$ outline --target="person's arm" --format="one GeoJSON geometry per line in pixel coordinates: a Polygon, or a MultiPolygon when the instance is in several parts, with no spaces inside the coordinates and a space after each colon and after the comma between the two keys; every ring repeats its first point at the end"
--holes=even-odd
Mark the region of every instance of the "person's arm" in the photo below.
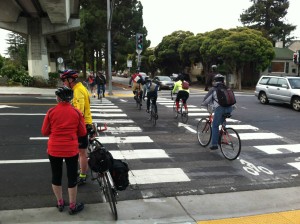
{"type": "Polygon", "coordinates": [[[204,98],[202,104],[201,102],[201,106],[206,106],[212,102],[213,100],[213,94],[214,90],[213,88],[209,90],[209,91],[204,98]]]}
{"type": "Polygon", "coordinates": [[[178,88],[178,80],[177,83],[176,81],[172,91],[173,94],[176,93],[176,92],[178,88]]]}
{"type": "Polygon", "coordinates": [[[129,85],[131,85],[132,79],[132,75],[129,80],[129,85]]]}
{"type": "Polygon", "coordinates": [[[42,126],[41,131],[42,135],[47,136],[49,136],[51,132],[51,129],[49,117],[49,110],[45,116],[42,126]]]}
{"type": "Polygon", "coordinates": [[[81,111],[82,114],[85,114],[84,108],[85,106],[84,94],[79,90],[77,90],[73,92],[73,98],[72,102],[74,107],[81,111]]]}
{"type": "MultiPolygon", "coordinates": [[[[83,116],[81,112],[78,110],[79,118],[80,121],[79,122],[77,134],[79,136],[84,136],[88,133],[87,132],[85,121],[83,116]]],[[[77,110],[76,107],[75,110],[77,110]]]]}

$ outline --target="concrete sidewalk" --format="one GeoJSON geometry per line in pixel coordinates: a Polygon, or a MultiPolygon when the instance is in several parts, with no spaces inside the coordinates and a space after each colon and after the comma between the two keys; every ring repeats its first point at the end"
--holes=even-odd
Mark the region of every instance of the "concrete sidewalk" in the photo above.
{"type": "Polygon", "coordinates": [[[190,223],[211,224],[285,224],[300,224],[300,206],[299,198],[300,190],[297,186],[292,188],[287,188],[227,193],[185,196],[122,201],[118,202],[117,207],[119,217],[118,221],[114,221],[108,205],[103,203],[85,205],[85,209],[81,213],[71,216],[67,213],[67,207],[61,214],[55,207],[47,208],[0,211],[0,223],[67,223],[81,223],[85,222],[92,223],[121,223],[128,224],[173,223],[192,224],[190,223]]]}

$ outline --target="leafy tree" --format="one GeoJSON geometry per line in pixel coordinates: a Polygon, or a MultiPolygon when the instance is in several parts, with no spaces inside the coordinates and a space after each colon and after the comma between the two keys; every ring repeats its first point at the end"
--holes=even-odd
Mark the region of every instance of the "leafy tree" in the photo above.
{"type": "Polygon", "coordinates": [[[274,47],[276,42],[280,40],[283,41],[283,45],[285,46],[287,42],[288,42],[293,38],[289,36],[291,32],[296,29],[296,26],[289,24],[285,23],[284,19],[287,13],[289,6],[289,0],[250,0],[254,4],[251,6],[240,15],[240,20],[242,24],[251,28],[259,30],[267,37],[271,40],[274,47]]]}
{"type": "Polygon", "coordinates": [[[9,56],[12,61],[18,66],[22,66],[27,69],[28,68],[27,53],[27,42],[26,38],[25,38],[20,35],[12,32],[8,34],[8,38],[7,41],[8,45],[10,45],[7,50],[9,56]]]}
{"type": "Polygon", "coordinates": [[[201,56],[200,51],[200,47],[202,43],[203,39],[203,34],[198,34],[195,36],[190,36],[184,39],[184,40],[179,49],[180,58],[183,63],[184,66],[190,66],[195,63],[199,62],[203,62],[203,58],[201,56]]]}
{"type": "Polygon", "coordinates": [[[194,35],[192,32],[179,30],[174,32],[167,36],[163,37],[162,42],[155,48],[154,53],[154,54],[158,68],[164,72],[166,74],[178,73],[178,72],[182,71],[184,67],[184,63],[181,62],[179,50],[181,45],[186,38],[194,35]]]}

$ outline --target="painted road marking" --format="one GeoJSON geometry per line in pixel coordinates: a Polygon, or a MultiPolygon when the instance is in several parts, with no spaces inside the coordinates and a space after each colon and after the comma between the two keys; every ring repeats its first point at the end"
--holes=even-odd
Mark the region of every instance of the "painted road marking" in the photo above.
{"type": "Polygon", "coordinates": [[[93,112],[102,112],[100,113],[105,112],[124,112],[120,109],[116,109],[112,108],[113,109],[109,108],[108,109],[104,108],[91,108],[90,111],[93,112]]]}
{"type": "Polygon", "coordinates": [[[103,137],[95,137],[103,144],[111,144],[128,143],[146,143],[153,142],[153,140],[148,136],[136,136],[122,137],[110,136],[107,136],[103,137]]]}
{"type": "Polygon", "coordinates": [[[129,172],[129,180],[131,184],[152,184],[156,183],[177,182],[186,182],[191,181],[181,168],[163,168],[161,169],[155,169],[135,170],[131,170],[131,172],[129,172]]]}
{"type": "Polygon", "coordinates": [[[44,116],[47,114],[43,113],[0,113],[0,116],[44,116]]]}
{"type": "Polygon", "coordinates": [[[263,139],[261,140],[266,139],[275,139],[284,138],[274,133],[239,133],[240,139],[243,140],[258,140],[263,139]]]}
{"type": "Polygon", "coordinates": [[[160,149],[136,149],[132,150],[126,150],[114,151],[110,151],[110,152],[113,156],[113,158],[118,159],[132,160],[133,159],[146,159],[165,158],[169,158],[169,157],[164,150],[160,149]]]}
{"type": "Polygon", "coordinates": [[[40,163],[49,162],[49,159],[33,159],[29,160],[0,160],[0,164],[14,164],[29,163],[40,163]]]}
{"type": "Polygon", "coordinates": [[[281,151],[289,151],[295,153],[296,153],[300,152],[300,144],[289,144],[285,145],[272,145],[254,146],[254,147],[268,154],[280,154],[285,153],[281,151]]]}
{"type": "Polygon", "coordinates": [[[5,105],[0,105],[0,109],[7,108],[19,108],[17,107],[5,105]]]}
{"type": "Polygon", "coordinates": [[[102,109],[111,108],[118,108],[118,106],[106,105],[108,106],[104,105],[99,106],[97,105],[91,105],[91,108],[104,108],[102,109]]]}
{"type": "Polygon", "coordinates": [[[93,113],[92,116],[95,117],[93,116],[98,117],[107,117],[105,118],[110,117],[127,117],[127,114],[107,114],[93,113]]]}
{"type": "Polygon", "coordinates": [[[294,162],[290,163],[286,163],[288,164],[299,170],[300,170],[300,162],[294,162]]]}
{"type": "MultiPolygon", "coordinates": [[[[196,108],[197,106],[192,105],[188,105],[188,109],[190,112],[190,108],[196,108]]],[[[173,108],[173,105],[162,105],[168,108],[173,108]]]]}
{"type": "Polygon", "coordinates": [[[260,129],[251,125],[226,125],[226,127],[235,128],[233,129],[240,130],[247,130],[247,129],[251,130],[255,130],[256,131],[260,129]]]}
{"type": "Polygon", "coordinates": [[[107,128],[106,132],[117,133],[133,132],[140,132],[143,130],[139,127],[107,127],[107,128]]]}
{"type": "Polygon", "coordinates": [[[100,123],[105,124],[105,123],[109,124],[122,123],[134,123],[134,121],[130,119],[94,119],[93,117],[93,122],[96,123],[100,123]]]}

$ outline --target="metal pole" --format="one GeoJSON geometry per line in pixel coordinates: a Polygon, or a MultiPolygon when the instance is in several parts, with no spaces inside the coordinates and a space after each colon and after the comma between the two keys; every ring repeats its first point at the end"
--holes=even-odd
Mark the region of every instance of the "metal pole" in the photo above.
{"type": "Polygon", "coordinates": [[[110,0],[107,0],[107,46],[108,60],[107,65],[108,63],[108,67],[109,85],[109,95],[113,95],[112,90],[112,80],[111,63],[111,7],[110,0]]]}

